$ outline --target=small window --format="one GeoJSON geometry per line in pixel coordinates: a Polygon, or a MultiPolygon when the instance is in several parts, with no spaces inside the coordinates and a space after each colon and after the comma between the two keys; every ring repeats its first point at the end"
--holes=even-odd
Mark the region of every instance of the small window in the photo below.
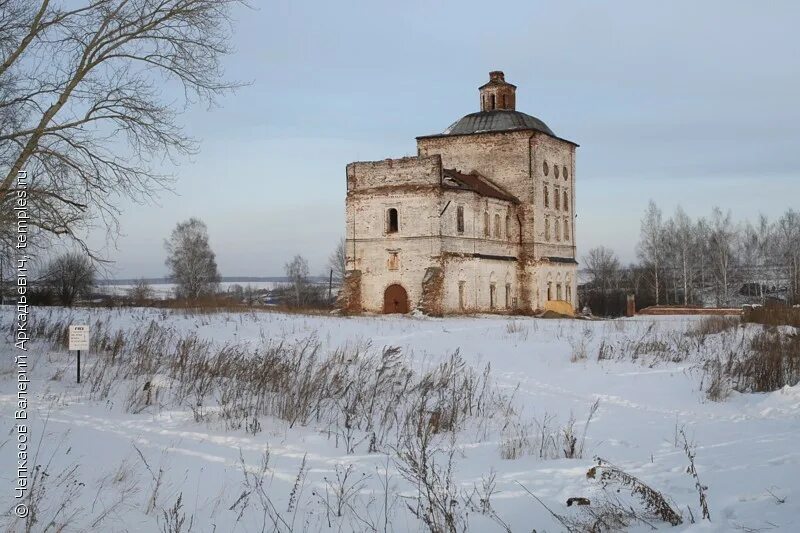
{"type": "Polygon", "coordinates": [[[502,102],[501,106],[502,108],[506,108],[507,107],[507,103],[506,96],[504,93],[502,96],[501,94],[501,102],[502,102]]]}
{"type": "Polygon", "coordinates": [[[547,162],[545,161],[543,161],[543,172],[545,176],[548,176],[549,172],[549,167],[547,162]]]}
{"type": "Polygon", "coordinates": [[[555,209],[560,209],[560,192],[558,187],[555,187],[554,191],[555,209]]]}
{"type": "Polygon", "coordinates": [[[558,300],[562,300],[562,284],[558,283],[556,286],[556,299],[558,300]]]}
{"type": "Polygon", "coordinates": [[[563,208],[565,211],[569,211],[568,191],[564,190],[563,195],[563,208]]]}
{"type": "Polygon", "coordinates": [[[543,191],[544,207],[549,207],[549,193],[547,185],[545,183],[543,191]]]}
{"type": "Polygon", "coordinates": [[[494,219],[494,237],[498,239],[502,237],[501,232],[501,219],[499,214],[495,214],[494,219]]]}
{"type": "Polygon", "coordinates": [[[568,179],[568,171],[566,166],[564,166],[562,170],[563,172],[563,177],[566,182],[568,179]]]}
{"type": "Polygon", "coordinates": [[[566,241],[570,241],[569,222],[567,218],[565,218],[564,221],[563,225],[564,233],[564,240],[566,241]]]}
{"type": "Polygon", "coordinates": [[[491,94],[493,95],[490,95],[490,110],[494,110],[495,108],[495,95],[491,94]]]}
{"type": "Polygon", "coordinates": [[[496,307],[496,284],[494,283],[490,283],[490,309],[494,310],[496,307]]]}
{"type": "Polygon", "coordinates": [[[456,212],[457,216],[457,231],[460,235],[464,233],[464,206],[457,206],[456,212]]]}
{"type": "Polygon", "coordinates": [[[568,280],[565,286],[566,290],[566,300],[570,302],[572,301],[572,295],[571,282],[568,280]]]}
{"type": "Polygon", "coordinates": [[[557,180],[559,177],[559,167],[556,165],[555,164],[553,169],[554,171],[554,176],[557,180]]]}
{"type": "Polygon", "coordinates": [[[549,217],[545,217],[545,240],[548,241],[550,240],[550,221],[549,217]]]}
{"type": "Polygon", "coordinates": [[[548,281],[547,284],[547,299],[548,301],[552,300],[552,282],[548,281]]]}
{"type": "Polygon", "coordinates": [[[485,238],[490,236],[490,219],[488,211],[484,212],[484,234],[485,238]]]}
{"type": "Polygon", "coordinates": [[[459,309],[463,312],[466,308],[466,281],[459,281],[458,286],[458,291],[459,309]]]}
{"type": "Polygon", "coordinates": [[[511,285],[512,284],[508,283],[505,286],[505,306],[507,309],[511,309],[512,298],[511,285]]]}
{"type": "Polygon", "coordinates": [[[560,242],[561,238],[560,229],[560,224],[558,219],[555,219],[554,224],[555,240],[560,242]]]}
{"type": "Polygon", "coordinates": [[[505,222],[505,232],[506,238],[510,240],[511,238],[510,215],[506,215],[505,222]]]}
{"type": "Polygon", "coordinates": [[[399,218],[397,209],[393,208],[389,208],[387,216],[387,233],[395,233],[399,231],[399,218]]]}

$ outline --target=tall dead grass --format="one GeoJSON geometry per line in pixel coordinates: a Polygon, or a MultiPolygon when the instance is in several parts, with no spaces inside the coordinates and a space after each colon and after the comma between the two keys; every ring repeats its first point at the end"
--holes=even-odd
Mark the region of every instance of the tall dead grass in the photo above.
{"type": "MultiPolygon", "coordinates": [[[[300,340],[264,339],[254,344],[241,342],[215,343],[151,320],[142,328],[123,330],[112,328],[107,321],[97,320],[91,325],[94,359],[84,372],[84,386],[95,399],[124,398],[124,408],[131,412],[154,411],[170,405],[190,406],[197,422],[220,423],[230,430],[245,429],[254,434],[261,431],[259,417],[270,416],[286,421],[289,427],[312,424],[321,428],[350,454],[360,444],[367,441],[372,452],[400,442],[410,421],[435,433],[457,432],[471,424],[498,425],[496,413],[513,413],[511,399],[492,385],[488,364],[482,371],[467,365],[457,351],[426,371],[416,372],[399,348],[388,346],[377,349],[367,343],[325,352],[315,335],[300,340]]],[[[46,315],[32,321],[31,328],[36,336],[64,348],[70,317],[46,315]]]]}

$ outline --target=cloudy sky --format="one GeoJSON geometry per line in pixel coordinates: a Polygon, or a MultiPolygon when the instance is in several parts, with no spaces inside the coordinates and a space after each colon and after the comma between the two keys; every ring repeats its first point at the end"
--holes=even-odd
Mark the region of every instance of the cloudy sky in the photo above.
{"type": "MultiPolygon", "coordinates": [[[[165,275],[163,241],[177,222],[196,215],[207,223],[222,275],[281,275],[284,262],[297,252],[307,257],[314,273],[321,273],[330,252],[344,232],[345,165],[350,161],[415,155],[414,136],[439,132],[462,115],[479,110],[477,87],[486,81],[489,70],[504,70],[507,80],[517,85],[517,108],[544,120],[557,135],[580,143],[577,159],[577,242],[580,255],[595,245],[611,246],[626,261],[634,259],[639,221],[649,199],[654,198],[669,215],[679,203],[693,217],[709,213],[713,204],[732,211],[738,220],[800,207],[800,52],[800,2],[770,2],[576,2],[516,0],[501,2],[430,1],[266,2],[252,0],[253,8],[236,10],[235,54],[225,61],[229,77],[250,83],[215,109],[193,108],[181,118],[188,132],[202,141],[200,153],[176,167],[175,192],[162,196],[158,206],[124,205],[122,234],[106,253],[116,261],[113,278],[165,275]]],[[[99,245],[105,235],[99,233],[92,239],[99,245]]]]}

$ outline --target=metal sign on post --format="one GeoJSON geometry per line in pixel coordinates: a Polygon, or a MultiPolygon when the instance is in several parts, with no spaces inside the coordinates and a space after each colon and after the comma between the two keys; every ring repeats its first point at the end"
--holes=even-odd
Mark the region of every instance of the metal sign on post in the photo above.
{"type": "Polygon", "coordinates": [[[80,383],[80,360],[81,350],[85,351],[89,350],[89,325],[69,325],[68,350],[71,351],[77,351],[77,383],[80,383]]]}

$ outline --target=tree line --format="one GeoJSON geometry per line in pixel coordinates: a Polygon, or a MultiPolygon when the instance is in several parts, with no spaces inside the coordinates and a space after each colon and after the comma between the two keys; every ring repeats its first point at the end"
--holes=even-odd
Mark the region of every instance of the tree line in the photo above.
{"type": "MultiPolygon", "coordinates": [[[[252,288],[234,285],[225,292],[220,290],[221,277],[205,223],[196,217],[177,224],[164,243],[169,280],[175,284],[174,295],[176,299],[195,304],[203,300],[212,300],[221,296],[250,306],[258,302],[258,296],[252,288]]],[[[97,264],[90,255],[77,248],[53,257],[43,263],[31,283],[31,304],[46,305],[58,304],[71,307],[79,300],[91,297],[98,274],[97,264]]],[[[345,251],[344,239],[340,239],[328,260],[330,283],[324,285],[312,279],[307,260],[301,255],[296,255],[283,266],[287,281],[273,292],[276,300],[283,306],[293,308],[324,308],[332,305],[345,271],[345,251]],[[337,289],[334,293],[334,281],[337,289]]],[[[141,279],[134,283],[127,293],[127,302],[138,305],[151,304],[155,292],[145,280],[141,279]]],[[[10,258],[0,253],[0,296],[10,292],[13,271],[7,266],[13,266],[10,258]]]]}
{"type": "Polygon", "coordinates": [[[653,305],[678,305],[735,306],[745,302],[782,301],[789,304],[800,304],[800,213],[790,208],[773,221],[762,215],[755,220],[734,221],[731,212],[714,207],[709,216],[692,219],[680,206],[666,219],[657,204],[651,200],[641,220],[639,241],[636,248],[638,261],[623,267],[614,251],[603,246],[590,249],[582,261],[591,281],[579,291],[583,304],[609,310],[609,314],[622,314],[624,293],[635,293],[638,308],[653,305]]]}

